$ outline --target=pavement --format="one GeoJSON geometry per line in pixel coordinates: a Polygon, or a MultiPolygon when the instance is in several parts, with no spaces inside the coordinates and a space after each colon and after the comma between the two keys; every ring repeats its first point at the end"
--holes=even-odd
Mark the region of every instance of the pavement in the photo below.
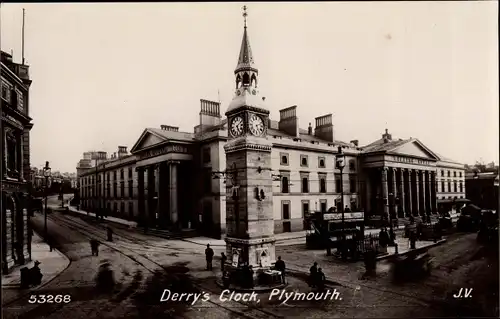
{"type": "Polygon", "coordinates": [[[2,276],[2,286],[3,294],[2,303],[6,303],[18,298],[26,293],[28,293],[33,290],[40,289],[64,271],[70,264],[70,260],[57,249],[50,250],[48,246],[38,234],[35,231],[32,238],[32,261],[24,265],[16,267],[8,274],[2,276]],[[32,268],[36,260],[40,261],[40,268],[43,275],[41,285],[28,289],[20,290],[20,269],[25,267],[32,268]]]}
{"type": "MultiPolygon", "coordinates": [[[[135,222],[122,219],[114,217],[109,216],[104,219],[108,222],[110,222],[127,226],[133,228],[137,227],[137,223],[135,222]]],[[[67,206],[68,208],[71,212],[85,216],[95,217],[95,213],[88,212],[83,210],[77,210],[76,207],[72,206],[67,206]]]]}

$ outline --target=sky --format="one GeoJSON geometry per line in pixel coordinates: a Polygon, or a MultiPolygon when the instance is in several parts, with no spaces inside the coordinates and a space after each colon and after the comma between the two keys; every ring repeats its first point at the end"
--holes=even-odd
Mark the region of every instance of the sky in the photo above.
{"type": "MultiPolygon", "coordinates": [[[[279,121],[279,110],[296,104],[301,128],[305,129],[316,117],[332,113],[336,140],[348,141],[358,139],[362,146],[379,139],[386,128],[396,138],[417,138],[433,151],[460,162],[473,164],[477,160],[499,162],[498,41],[498,5],[497,1],[463,2],[368,2],[248,3],[248,32],[256,64],[259,70],[259,88],[271,111],[271,118],[279,121]]],[[[1,4],[1,50],[14,53],[14,60],[20,63],[22,56],[22,8],[26,8],[25,37],[25,57],[33,83],[30,90],[30,112],[34,125],[31,134],[31,165],[39,167],[49,160],[54,171],[74,172],[83,152],[93,150],[116,152],[118,145],[132,147],[146,127],[177,126],[183,131],[192,132],[199,121],[200,99],[221,100],[221,113],[225,111],[234,94],[234,77],[243,31],[242,3],[116,3],[48,4],[1,4]]]]}

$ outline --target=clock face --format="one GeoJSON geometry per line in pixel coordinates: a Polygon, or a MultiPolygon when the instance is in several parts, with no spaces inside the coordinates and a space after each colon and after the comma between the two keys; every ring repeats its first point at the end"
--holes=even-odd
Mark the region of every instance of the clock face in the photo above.
{"type": "Polygon", "coordinates": [[[264,130],[264,124],[262,118],[254,114],[253,113],[250,117],[249,122],[249,129],[252,134],[256,136],[259,136],[263,134],[264,130]]]}
{"type": "Polygon", "coordinates": [[[230,129],[233,136],[238,136],[242,134],[243,132],[243,120],[241,116],[238,116],[234,118],[231,123],[231,127],[230,129]]]}

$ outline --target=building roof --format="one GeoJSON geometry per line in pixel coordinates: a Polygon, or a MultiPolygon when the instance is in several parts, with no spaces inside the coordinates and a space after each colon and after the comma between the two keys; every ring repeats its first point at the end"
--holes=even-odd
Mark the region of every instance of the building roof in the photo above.
{"type": "Polygon", "coordinates": [[[468,179],[499,179],[499,175],[498,172],[477,172],[479,173],[473,172],[468,172],[465,174],[465,178],[468,179]]]}
{"type": "Polygon", "coordinates": [[[380,138],[382,139],[377,140],[374,142],[365,146],[361,147],[363,153],[369,153],[376,152],[389,151],[402,145],[408,142],[412,141],[412,138],[404,140],[403,139],[387,140],[387,143],[384,138],[380,138]]]}
{"type": "Polygon", "coordinates": [[[457,164],[461,164],[463,163],[459,163],[459,162],[452,159],[446,157],[440,154],[436,153],[435,154],[439,157],[440,161],[450,163],[457,164]]]}
{"type": "Polygon", "coordinates": [[[195,140],[195,134],[193,133],[164,130],[156,128],[148,128],[145,130],[147,130],[167,140],[173,140],[190,142],[194,142],[195,140]]]}

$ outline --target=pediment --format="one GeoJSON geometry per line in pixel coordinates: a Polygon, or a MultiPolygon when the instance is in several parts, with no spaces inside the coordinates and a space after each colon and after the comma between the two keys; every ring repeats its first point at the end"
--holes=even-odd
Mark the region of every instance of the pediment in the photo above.
{"type": "Polygon", "coordinates": [[[395,148],[390,151],[391,154],[406,156],[411,156],[423,158],[426,158],[430,160],[438,160],[440,159],[423,145],[423,144],[416,140],[404,144],[395,148]]]}
{"type": "Polygon", "coordinates": [[[141,136],[131,150],[132,154],[133,153],[160,143],[164,142],[166,139],[151,132],[147,130],[141,135],[141,136]]]}

